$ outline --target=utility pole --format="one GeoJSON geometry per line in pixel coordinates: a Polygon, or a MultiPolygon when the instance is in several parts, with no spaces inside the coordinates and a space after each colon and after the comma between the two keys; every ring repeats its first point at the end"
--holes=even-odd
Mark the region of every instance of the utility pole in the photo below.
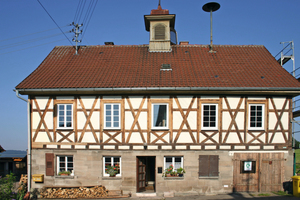
{"type": "Polygon", "coordinates": [[[74,27],[72,30],[72,31],[75,35],[75,37],[71,40],[76,43],[76,51],[75,55],[79,54],[78,53],[78,43],[81,43],[81,40],[78,40],[79,33],[80,35],[82,32],[82,30],[80,30],[80,27],[84,25],[83,24],[79,25],[74,23],[73,21],[71,25],[75,26],[74,27]]]}

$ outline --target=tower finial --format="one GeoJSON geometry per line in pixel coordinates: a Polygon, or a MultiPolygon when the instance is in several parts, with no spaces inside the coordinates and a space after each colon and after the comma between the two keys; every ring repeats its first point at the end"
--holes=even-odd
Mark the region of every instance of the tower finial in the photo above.
{"type": "Polygon", "coordinates": [[[159,5],[158,6],[162,5],[161,4],[161,0],[159,0],[159,5]]]}

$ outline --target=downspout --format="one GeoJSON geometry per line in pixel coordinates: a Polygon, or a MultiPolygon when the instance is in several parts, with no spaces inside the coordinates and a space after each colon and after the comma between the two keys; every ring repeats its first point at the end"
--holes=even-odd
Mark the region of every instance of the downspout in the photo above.
{"type": "Polygon", "coordinates": [[[27,192],[30,192],[31,186],[31,138],[30,133],[31,129],[30,124],[30,101],[25,99],[20,96],[19,95],[19,91],[17,90],[13,90],[16,92],[16,96],[22,100],[26,102],[27,102],[27,109],[28,117],[27,121],[28,125],[27,128],[28,126],[28,150],[27,154],[28,158],[27,157],[27,162],[28,168],[27,166],[28,182],[27,192]]]}

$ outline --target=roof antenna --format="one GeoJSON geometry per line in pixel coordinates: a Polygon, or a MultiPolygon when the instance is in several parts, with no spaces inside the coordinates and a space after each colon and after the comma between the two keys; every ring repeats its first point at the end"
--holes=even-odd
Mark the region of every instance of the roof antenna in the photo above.
{"type": "Polygon", "coordinates": [[[220,4],[215,2],[211,2],[206,4],[201,8],[205,11],[208,12],[210,12],[210,51],[208,52],[213,52],[213,43],[212,28],[212,12],[216,11],[220,8],[220,4]]]}

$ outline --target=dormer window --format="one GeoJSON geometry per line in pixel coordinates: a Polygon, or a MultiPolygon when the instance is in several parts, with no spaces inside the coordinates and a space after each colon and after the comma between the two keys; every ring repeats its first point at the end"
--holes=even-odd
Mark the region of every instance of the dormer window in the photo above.
{"type": "Polygon", "coordinates": [[[164,40],[165,38],[165,26],[161,24],[158,24],[155,28],[155,40],[164,40]]]}

